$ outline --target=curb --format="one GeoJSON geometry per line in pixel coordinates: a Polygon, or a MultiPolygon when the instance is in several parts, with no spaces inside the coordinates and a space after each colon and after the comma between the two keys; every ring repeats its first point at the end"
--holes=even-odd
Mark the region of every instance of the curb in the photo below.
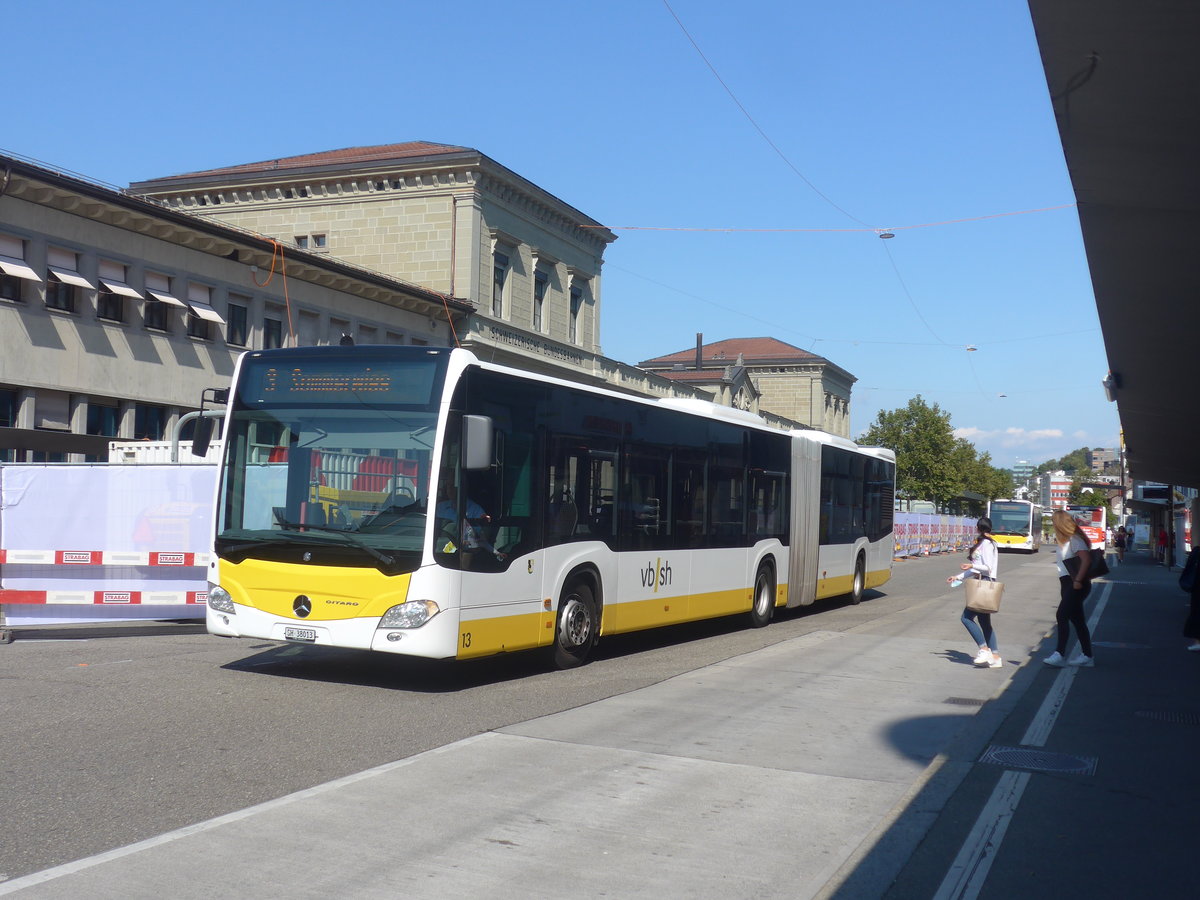
{"type": "Polygon", "coordinates": [[[204,634],[206,629],[204,620],[164,620],[160,621],[122,621],[56,625],[0,626],[0,645],[20,640],[85,640],[115,637],[176,635],[181,634],[204,634]]]}

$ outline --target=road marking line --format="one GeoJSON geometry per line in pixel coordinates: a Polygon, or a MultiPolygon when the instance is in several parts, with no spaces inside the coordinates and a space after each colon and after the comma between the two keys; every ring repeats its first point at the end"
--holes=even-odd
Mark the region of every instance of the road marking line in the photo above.
{"type": "MultiPolygon", "coordinates": [[[[932,900],[974,900],[982,889],[993,862],[999,852],[1002,841],[1030,778],[1030,773],[1008,770],[1003,773],[932,900]]],[[[1024,736],[1022,745],[1041,747],[1047,741],[1078,671],[1077,667],[1067,666],[1061,670],[1024,736]]],[[[1112,583],[1105,583],[1088,623],[1089,631],[1094,632],[1111,593],[1112,583]]]]}

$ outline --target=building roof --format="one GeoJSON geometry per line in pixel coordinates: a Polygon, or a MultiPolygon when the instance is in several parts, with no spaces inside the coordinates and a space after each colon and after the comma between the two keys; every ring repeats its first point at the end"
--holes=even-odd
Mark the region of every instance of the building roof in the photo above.
{"type": "Polygon", "coordinates": [[[228,185],[253,184],[275,181],[296,183],[303,179],[341,176],[377,178],[381,171],[402,169],[408,171],[457,166],[477,167],[507,186],[514,187],[585,230],[589,236],[603,245],[615,241],[617,236],[608,228],[544,189],[473,148],[425,141],[406,142],[331,150],[147,179],[131,183],[129,192],[154,197],[162,197],[228,185]]]}
{"type": "Polygon", "coordinates": [[[667,369],[654,374],[678,382],[704,384],[722,381],[725,376],[725,368],[710,368],[698,370],[694,368],[675,370],[667,369]]]}
{"type": "MultiPolygon", "coordinates": [[[[722,367],[735,363],[740,353],[744,365],[781,364],[799,362],[828,361],[821,357],[774,338],[764,337],[726,339],[702,345],[701,349],[702,365],[706,368],[722,367]]],[[[697,351],[693,348],[640,362],[639,367],[648,369],[669,368],[677,364],[694,368],[697,351]]]]}
{"type": "Polygon", "coordinates": [[[185,173],[148,180],[157,183],[176,179],[189,180],[211,176],[245,174],[280,171],[290,171],[331,166],[342,168],[356,164],[399,160],[466,153],[479,154],[475,149],[423,141],[408,142],[331,150],[185,173]]]}

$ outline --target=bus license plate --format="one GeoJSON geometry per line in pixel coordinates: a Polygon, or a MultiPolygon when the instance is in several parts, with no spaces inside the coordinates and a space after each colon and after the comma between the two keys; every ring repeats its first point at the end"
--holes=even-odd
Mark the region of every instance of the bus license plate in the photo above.
{"type": "Polygon", "coordinates": [[[284,638],[289,641],[306,642],[315,642],[317,638],[317,633],[314,629],[290,627],[284,627],[284,638]]]}

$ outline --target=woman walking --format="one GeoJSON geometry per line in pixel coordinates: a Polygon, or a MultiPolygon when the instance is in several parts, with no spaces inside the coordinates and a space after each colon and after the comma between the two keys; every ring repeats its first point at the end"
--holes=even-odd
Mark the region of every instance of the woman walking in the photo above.
{"type": "Polygon", "coordinates": [[[1124,526],[1118,526],[1115,534],[1114,541],[1118,562],[1123,562],[1124,553],[1126,548],[1127,541],[1126,532],[1124,526]]]}
{"type": "MultiPolygon", "coordinates": [[[[947,577],[947,582],[951,584],[961,583],[964,578],[972,577],[992,581],[996,581],[998,569],[998,553],[997,546],[990,533],[992,526],[991,520],[985,516],[977,521],[977,539],[968,552],[968,562],[961,564],[960,575],[947,577]]],[[[991,620],[990,613],[978,612],[964,608],[961,621],[978,645],[978,652],[974,660],[975,666],[999,668],[1003,665],[991,620]]]]}
{"type": "Polygon", "coordinates": [[[1042,661],[1047,665],[1060,668],[1066,665],[1085,667],[1094,666],[1093,650],[1083,605],[1092,588],[1088,573],[1090,563],[1090,543],[1074,518],[1064,510],[1056,510],[1051,514],[1058,544],[1056,564],[1060,578],[1060,603],[1056,613],[1057,629],[1057,646],[1055,651],[1042,661]],[[1068,660],[1065,656],[1069,635],[1069,626],[1073,626],[1080,645],[1079,651],[1068,660]],[[1073,574],[1065,563],[1073,559],[1079,563],[1073,574]]]}

